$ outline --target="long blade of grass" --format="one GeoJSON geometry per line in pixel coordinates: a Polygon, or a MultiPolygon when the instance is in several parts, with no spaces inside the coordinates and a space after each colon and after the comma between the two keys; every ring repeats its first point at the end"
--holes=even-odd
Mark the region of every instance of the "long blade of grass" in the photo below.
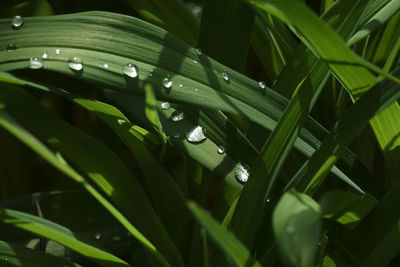
{"type": "Polygon", "coordinates": [[[2,263],[8,266],[7,263],[11,266],[24,267],[24,266],[39,267],[43,266],[43,262],[46,262],[46,264],[54,266],[75,267],[80,267],[80,265],[71,262],[66,260],[37,250],[29,249],[25,247],[2,241],[0,241],[0,256],[2,263]]]}
{"type": "Polygon", "coordinates": [[[130,266],[126,262],[102,250],[91,245],[86,241],[80,240],[79,235],[60,225],[38,217],[18,211],[7,209],[0,209],[0,220],[4,223],[11,224],[17,227],[37,234],[56,241],[65,246],[78,252],[103,266],[130,266]]]}

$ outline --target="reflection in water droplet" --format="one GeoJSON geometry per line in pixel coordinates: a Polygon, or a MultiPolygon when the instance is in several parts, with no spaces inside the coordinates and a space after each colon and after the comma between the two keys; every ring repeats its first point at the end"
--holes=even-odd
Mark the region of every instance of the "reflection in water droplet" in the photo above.
{"type": "Polygon", "coordinates": [[[172,84],[172,81],[168,78],[170,77],[165,77],[162,82],[162,85],[167,89],[171,88],[172,84]]]}
{"type": "Polygon", "coordinates": [[[43,62],[41,61],[37,58],[30,58],[29,63],[29,67],[32,69],[39,69],[43,68],[43,62]]]}
{"type": "Polygon", "coordinates": [[[13,44],[11,43],[7,45],[6,50],[9,52],[16,50],[18,48],[13,44]]]}
{"type": "Polygon", "coordinates": [[[259,87],[262,91],[265,90],[266,86],[266,82],[264,81],[260,81],[258,84],[259,87]]]}
{"type": "Polygon", "coordinates": [[[127,76],[131,78],[135,78],[138,77],[138,69],[136,65],[131,63],[127,63],[129,64],[124,65],[122,69],[122,72],[127,76]]]}
{"type": "Polygon", "coordinates": [[[198,48],[195,49],[196,54],[200,56],[201,54],[202,56],[202,50],[198,48]]]}
{"type": "Polygon", "coordinates": [[[162,104],[161,102],[161,107],[163,110],[167,110],[171,108],[171,106],[169,102],[163,102],[162,104]]]}
{"type": "Polygon", "coordinates": [[[244,166],[240,163],[236,165],[235,170],[235,177],[238,182],[242,183],[246,183],[250,175],[249,170],[247,166],[244,166]]]}
{"type": "Polygon", "coordinates": [[[270,201],[269,197],[266,201],[267,201],[268,204],[270,201]]]}
{"type": "Polygon", "coordinates": [[[19,15],[15,16],[14,16],[12,20],[12,28],[14,29],[18,29],[22,26],[24,22],[23,18],[19,15]]]}
{"type": "Polygon", "coordinates": [[[196,126],[187,133],[187,140],[192,143],[196,143],[201,142],[207,138],[205,135],[205,133],[204,129],[200,126],[196,126]]]}
{"type": "Polygon", "coordinates": [[[100,66],[102,66],[102,68],[107,69],[109,68],[109,64],[108,63],[104,63],[100,66]]]}
{"type": "Polygon", "coordinates": [[[61,52],[60,49],[56,49],[55,52],[57,55],[60,55],[61,52]]]}
{"type": "Polygon", "coordinates": [[[175,122],[176,122],[180,121],[184,119],[184,113],[180,111],[174,111],[171,116],[171,120],[175,122]]]}
{"type": "Polygon", "coordinates": [[[42,57],[42,59],[47,59],[48,57],[48,56],[47,52],[43,52],[42,57]]]}
{"type": "Polygon", "coordinates": [[[193,63],[196,64],[199,62],[197,60],[193,60],[193,63]]]}
{"type": "Polygon", "coordinates": [[[118,233],[114,233],[112,237],[112,240],[115,242],[117,242],[121,240],[121,238],[118,233]]]}
{"type": "Polygon", "coordinates": [[[183,86],[183,84],[179,84],[179,87],[182,88],[183,86]]]}
{"type": "Polygon", "coordinates": [[[83,65],[81,59],[78,57],[75,57],[71,58],[68,62],[68,67],[73,70],[76,71],[81,71],[83,69],[83,65]]]}
{"type": "Polygon", "coordinates": [[[223,146],[219,146],[217,150],[218,154],[224,154],[225,152],[225,148],[223,146]]]}
{"type": "Polygon", "coordinates": [[[94,238],[97,240],[100,240],[102,236],[100,232],[99,234],[98,232],[94,234],[94,238]]]}
{"type": "Polygon", "coordinates": [[[222,75],[223,79],[227,82],[228,82],[230,78],[228,73],[227,72],[223,72],[222,75]]]}

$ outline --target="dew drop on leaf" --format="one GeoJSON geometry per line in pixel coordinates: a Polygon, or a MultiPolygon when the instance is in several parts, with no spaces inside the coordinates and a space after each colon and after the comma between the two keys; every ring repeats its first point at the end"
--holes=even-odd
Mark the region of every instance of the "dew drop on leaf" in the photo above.
{"type": "Polygon", "coordinates": [[[131,78],[137,78],[138,76],[138,69],[136,65],[131,63],[127,63],[129,64],[124,65],[122,69],[122,72],[127,76],[131,78]]]}
{"type": "Polygon", "coordinates": [[[47,59],[48,57],[48,56],[47,52],[43,52],[42,57],[42,59],[47,59]]]}
{"type": "Polygon", "coordinates": [[[21,28],[24,22],[23,18],[19,15],[13,17],[11,22],[12,26],[13,29],[17,29],[21,28]]]}
{"type": "Polygon", "coordinates": [[[108,63],[104,63],[100,66],[102,66],[102,68],[107,69],[109,68],[109,64],[108,63]]]}
{"type": "Polygon", "coordinates": [[[167,89],[171,88],[172,84],[172,81],[168,78],[170,77],[165,77],[162,82],[163,87],[167,89]]]}
{"type": "Polygon", "coordinates": [[[61,52],[60,49],[56,49],[55,52],[57,55],[60,55],[61,52]]]}
{"type": "Polygon", "coordinates": [[[171,108],[171,106],[169,102],[163,102],[162,104],[161,102],[161,107],[163,110],[167,110],[171,108]]]}
{"type": "Polygon", "coordinates": [[[207,138],[205,135],[205,133],[204,129],[200,126],[196,126],[187,133],[187,140],[192,143],[197,143],[201,142],[207,138]]]}
{"type": "Polygon", "coordinates": [[[235,177],[238,182],[242,183],[246,183],[250,175],[249,170],[247,166],[244,166],[240,163],[236,165],[235,170],[235,177]]]}
{"type": "Polygon", "coordinates": [[[171,120],[175,122],[176,122],[180,121],[184,119],[184,113],[180,111],[174,111],[171,116],[171,120]]]}
{"type": "Polygon", "coordinates": [[[227,72],[223,72],[222,75],[223,79],[227,82],[228,82],[230,78],[228,73],[227,72]]]}
{"type": "Polygon", "coordinates": [[[264,90],[266,87],[266,82],[264,81],[260,81],[258,84],[258,85],[261,90],[264,90]]]}
{"type": "Polygon", "coordinates": [[[223,146],[219,146],[217,150],[218,154],[224,154],[225,152],[225,148],[223,146]]]}
{"type": "Polygon", "coordinates": [[[68,67],[73,70],[76,71],[81,71],[83,69],[83,65],[81,59],[78,57],[75,57],[71,58],[68,62],[68,67]]]}
{"type": "Polygon", "coordinates": [[[41,61],[37,58],[30,58],[29,63],[29,68],[32,69],[39,69],[43,68],[43,62],[41,61]]]}
{"type": "Polygon", "coordinates": [[[99,234],[98,232],[94,234],[94,238],[97,240],[100,240],[102,236],[100,232],[99,234]]]}
{"type": "Polygon", "coordinates": [[[201,54],[202,56],[202,50],[198,48],[195,49],[196,54],[200,56],[201,54]]]}

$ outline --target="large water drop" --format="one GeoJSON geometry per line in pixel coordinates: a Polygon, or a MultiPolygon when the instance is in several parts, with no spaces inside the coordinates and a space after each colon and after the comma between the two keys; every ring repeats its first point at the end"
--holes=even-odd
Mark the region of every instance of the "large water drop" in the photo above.
{"type": "Polygon", "coordinates": [[[235,178],[236,178],[238,182],[242,183],[246,183],[249,177],[250,173],[248,168],[239,163],[239,164],[236,165],[235,170],[235,178]]]}
{"type": "Polygon", "coordinates": [[[162,104],[161,102],[161,107],[163,110],[167,110],[171,108],[171,104],[168,102],[163,102],[162,104]]]}
{"type": "Polygon", "coordinates": [[[165,87],[167,89],[171,88],[172,85],[172,81],[168,78],[170,77],[165,77],[162,82],[163,87],[165,87]]]}
{"type": "Polygon", "coordinates": [[[187,133],[187,140],[192,143],[196,143],[201,142],[207,138],[205,135],[205,133],[204,129],[200,126],[196,126],[187,133]]]}
{"type": "Polygon", "coordinates": [[[138,77],[138,69],[136,65],[131,63],[127,63],[129,64],[124,65],[122,69],[122,72],[127,76],[131,78],[135,78],[138,77]]]}
{"type": "Polygon", "coordinates": [[[18,29],[22,27],[20,26],[22,26],[24,22],[23,18],[19,15],[15,16],[14,16],[11,22],[13,30],[14,29],[18,29]]]}
{"type": "Polygon", "coordinates": [[[81,59],[78,57],[75,57],[71,58],[68,62],[68,67],[73,70],[76,71],[81,71],[83,69],[83,65],[81,59]]]}
{"type": "Polygon", "coordinates": [[[184,113],[180,111],[174,111],[171,116],[171,120],[175,122],[176,122],[180,121],[184,119],[184,113]]]}
{"type": "Polygon", "coordinates": [[[37,58],[30,58],[29,63],[29,68],[34,69],[39,69],[43,68],[43,62],[41,61],[37,58]]]}

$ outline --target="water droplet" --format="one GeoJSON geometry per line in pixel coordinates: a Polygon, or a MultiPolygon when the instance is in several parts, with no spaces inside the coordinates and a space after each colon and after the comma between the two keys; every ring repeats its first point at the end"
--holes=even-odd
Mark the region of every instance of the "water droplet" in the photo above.
{"type": "Polygon", "coordinates": [[[167,77],[163,79],[162,84],[166,89],[167,89],[171,88],[172,84],[172,81],[168,78],[170,77],[167,77]]]}
{"type": "Polygon", "coordinates": [[[179,84],[179,87],[182,88],[183,86],[183,84],[179,84]]]}
{"type": "Polygon", "coordinates": [[[180,121],[184,119],[184,113],[180,111],[174,111],[171,116],[171,120],[175,122],[176,122],[180,121]]]}
{"type": "Polygon", "coordinates": [[[270,203],[270,199],[269,198],[265,201],[268,203],[270,203]]]}
{"type": "Polygon", "coordinates": [[[60,55],[61,52],[60,49],[56,49],[55,52],[57,55],[60,55]]]}
{"type": "Polygon", "coordinates": [[[16,50],[18,48],[13,44],[11,43],[7,45],[6,50],[9,52],[16,50]]]}
{"type": "Polygon", "coordinates": [[[109,68],[109,64],[108,63],[104,63],[100,66],[102,66],[102,68],[107,69],[109,68]]]}
{"type": "Polygon", "coordinates": [[[193,63],[196,64],[199,62],[197,60],[193,60],[193,63]]]}
{"type": "Polygon", "coordinates": [[[171,108],[171,106],[169,102],[163,102],[162,104],[161,102],[161,107],[163,110],[167,110],[171,108]]]}
{"type": "Polygon", "coordinates": [[[180,138],[180,134],[178,133],[176,133],[172,136],[175,138],[180,138]]]}
{"type": "Polygon", "coordinates": [[[223,146],[219,146],[217,150],[218,154],[224,154],[225,152],[225,148],[223,146]]]}
{"type": "Polygon", "coordinates": [[[242,183],[246,183],[250,175],[249,170],[247,166],[244,166],[240,163],[236,165],[235,170],[235,178],[236,178],[238,182],[242,183]]]}
{"type": "Polygon", "coordinates": [[[39,69],[43,68],[43,62],[41,61],[37,58],[30,58],[29,63],[29,67],[32,69],[39,69]]]}
{"type": "Polygon", "coordinates": [[[117,242],[121,240],[121,238],[118,233],[114,233],[112,237],[112,240],[115,242],[117,242]]]}
{"type": "Polygon", "coordinates": [[[131,78],[135,78],[138,77],[138,69],[136,65],[131,63],[127,63],[129,64],[124,65],[122,69],[122,72],[126,75],[131,78]]]}
{"type": "Polygon", "coordinates": [[[196,92],[198,92],[198,89],[196,88],[193,90],[196,92]]]}
{"type": "Polygon", "coordinates": [[[150,70],[148,76],[151,77],[153,76],[153,71],[155,70],[151,69],[150,70]]]}
{"type": "Polygon", "coordinates": [[[12,20],[12,28],[14,29],[18,29],[22,26],[24,22],[23,18],[19,15],[15,16],[14,16],[12,20]]]}
{"type": "Polygon", "coordinates": [[[97,240],[100,240],[102,236],[100,232],[99,234],[98,232],[94,234],[94,238],[97,240]]]}
{"type": "Polygon", "coordinates": [[[201,54],[202,56],[202,50],[198,48],[195,49],[196,54],[200,56],[201,54]]]}
{"type": "Polygon", "coordinates": [[[206,139],[205,133],[204,129],[200,126],[197,126],[195,127],[187,133],[187,140],[192,143],[197,143],[202,141],[206,139]]]}
{"type": "Polygon", "coordinates": [[[42,59],[47,59],[48,57],[48,56],[47,52],[43,52],[42,57],[42,59]]]}
{"type": "Polygon", "coordinates": [[[68,67],[73,70],[76,71],[81,71],[83,69],[83,65],[81,59],[78,57],[74,57],[68,61],[68,67]]]}
{"type": "Polygon", "coordinates": [[[258,84],[259,88],[262,90],[266,89],[266,82],[264,81],[260,81],[258,84]]]}
{"type": "Polygon", "coordinates": [[[229,80],[230,78],[228,73],[227,72],[223,72],[222,75],[223,79],[227,82],[229,82],[229,80]]]}

